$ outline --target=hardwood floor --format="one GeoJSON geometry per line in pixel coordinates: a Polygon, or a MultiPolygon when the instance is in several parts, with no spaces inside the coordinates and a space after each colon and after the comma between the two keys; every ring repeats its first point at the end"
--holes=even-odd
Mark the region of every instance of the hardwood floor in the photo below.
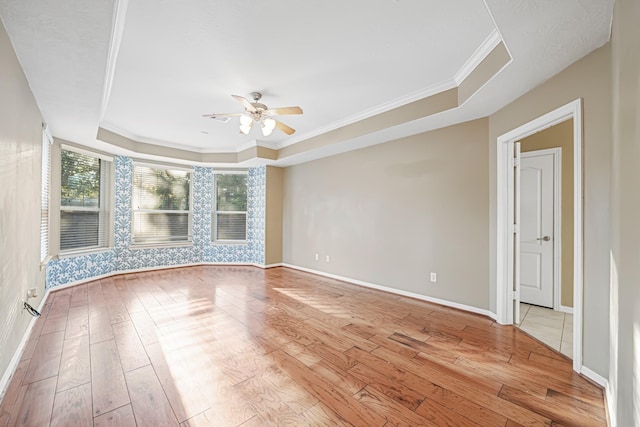
{"type": "Polygon", "coordinates": [[[52,292],[34,328],[19,365],[0,406],[0,426],[256,426],[279,425],[340,426],[594,426],[607,425],[602,390],[571,370],[571,361],[510,326],[501,326],[486,317],[361,287],[285,268],[202,266],[116,276],[52,292]]]}

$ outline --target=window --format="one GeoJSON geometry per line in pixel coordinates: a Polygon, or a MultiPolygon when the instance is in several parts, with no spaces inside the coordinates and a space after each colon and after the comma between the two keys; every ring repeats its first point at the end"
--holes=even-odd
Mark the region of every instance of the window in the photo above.
{"type": "Polygon", "coordinates": [[[108,233],[110,213],[108,209],[108,190],[110,178],[111,161],[86,153],[62,147],[61,153],[60,252],[67,252],[103,248],[109,245],[108,233]]]}
{"type": "Polygon", "coordinates": [[[51,141],[45,129],[43,127],[42,138],[42,165],[41,188],[41,227],[40,232],[41,236],[40,255],[41,262],[45,261],[49,255],[49,196],[51,165],[51,148],[50,150],[51,141]]]}
{"type": "Polygon", "coordinates": [[[133,222],[132,243],[139,244],[171,243],[191,241],[191,214],[190,210],[191,178],[191,171],[187,170],[171,169],[140,164],[135,164],[134,169],[133,200],[133,222]]]}
{"type": "Polygon", "coordinates": [[[212,217],[212,240],[217,241],[246,241],[247,237],[247,174],[243,172],[241,173],[216,173],[214,176],[214,203],[212,217]]]}

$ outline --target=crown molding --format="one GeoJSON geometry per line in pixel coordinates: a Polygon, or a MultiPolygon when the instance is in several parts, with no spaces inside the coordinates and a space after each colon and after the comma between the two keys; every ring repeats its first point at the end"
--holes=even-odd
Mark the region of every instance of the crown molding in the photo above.
{"type": "Polygon", "coordinates": [[[462,66],[454,76],[453,79],[458,87],[471,73],[498,45],[502,40],[498,30],[494,28],[494,29],[462,66]]]}
{"type": "Polygon", "coordinates": [[[98,127],[112,132],[136,142],[138,142],[182,150],[190,151],[195,153],[204,154],[227,153],[236,153],[256,145],[255,141],[249,141],[248,146],[245,148],[246,144],[239,148],[235,147],[224,147],[217,149],[214,151],[206,151],[199,147],[190,145],[144,137],[132,133],[107,122],[100,122],[98,127]]]}
{"type": "Polygon", "coordinates": [[[415,101],[455,88],[458,84],[452,79],[447,80],[419,90],[369,109],[324,126],[277,144],[276,149],[280,149],[337,129],[360,121],[394,109],[415,101]]]}
{"type": "Polygon", "coordinates": [[[253,139],[240,146],[236,149],[236,152],[241,152],[259,145],[257,142],[257,140],[253,139]]]}
{"type": "Polygon", "coordinates": [[[109,47],[104,82],[102,100],[99,115],[99,122],[103,121],[110,98],[119,50],[121,45],[126,17],[126,13],[128,4],[128,0],[115,0],[111,36],[109,42],[109,47]]]}
{"type": "Polygon", "coordinates": [[[267,141],[263,140],[254,140],[256,146],[258,146],[275,150],[278,150],[281,146],[276,142],[267,141]]]}
{"type": "MultiPolygon", "coordinates": [[[[144,137],[132,133],[107,122],[101,121],[99,126],[104,129],[120,135],[133,141],[193,152],[200,154],[215,154],[240,153],[255,147],[262,147],[277,151],[281,149],[343,127],[395,109],[411,103],[457,87],[463,82],[503,40],[494,22],[494,28],[480,45],[455,74],[452,78],[416,91],[337,121],[285,140],[281,142],[261,141],[254,139],[239,146],[218,148],[211,150],[197,146],[144,137]]],[[[101,118],[104,116],[110,94],[126,13],[127,0],[116,0],[114,22],[109,54],[101,114],[101,118]]],[[[490,11],[487,7],[487,12],[491,15],[490,11]]]]}
{"type": "Polygon", "coordinates": [[[459,86],[469,75],[498,45],[502,40],[500,34],[495,27],[492,31],[451,79],[436,84],[411,93],[402,97],[397,98],[389,102],[381,104],[377,106],[328,125],[300,135],[273,146],[274,149],[280,149],[331,131],[388,111],[410,103],[459,86]]]}

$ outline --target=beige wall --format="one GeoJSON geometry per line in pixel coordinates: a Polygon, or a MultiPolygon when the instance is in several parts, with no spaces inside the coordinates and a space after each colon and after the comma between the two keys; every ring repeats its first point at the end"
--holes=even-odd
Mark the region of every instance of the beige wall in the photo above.
{"type": "Polygon", "coordinates": [[[610,312],[611,322],[611,341],[608,347],[612,350],[609,377],[612,394],[612,418],[617,421],[618,426],[640,426],[640,209],[640,27],[640,3],[636,0],[617,0],[615,4],[612,39],[613,143],[611,199],[612,203],[612,242],[611,259],[612,263],[610,312]]]}
{"type": "Polygon", "coordinates": [[[560,293],[561,305],[568,307],[573,307],[573,231],[574,224],[573,217],[573,140],[573,120],[568,120],[559,124],[546,129],[521,140],[521,151],[525,152],[558,147],[562,149],[561,160],[561,243],[561,274],[560,293]]]}
{"type": "Polygon", "coordinates": [[[282,219],[283,211],[283,189],[284,169],[271,166],[266,166],[266,196],[265,219],[265,265],[278,264],[282,262],[282,239],[283,223],[282,219]]]}
{"type": "Polygon", "coordinates": [[[488,130],[488,120],[482,119],[290,167],[285,170],[284,190],[284,262],[415,293],[443,299],[483,309],[489,309],[488,292],[488,173],[486,137],[488,130]],[[429,272],[438,273],[438,284],[429,283],[429,272]]]}
{"type": "Polygon", "coordinates": [[[607,44],[573,64],[543,84],[524,95],[489,117],[490,185],[491,235],[491,277],[491,309],[495,310],[496,294],[495,247],[496,226],[495,222],[497,201],[496,192],[496,163],[497,137],[576,99],[583,98],[583,148],[584,274],[584,328],[583,339],[584,353],[583,364],[603,377],[607,377],[609,360],[608,352],[602,350],[609,339],[608,321],[609,315],[608,297],[609,292],[609,200],[611,129],[610,44],[607,44]]]}
{"type": "Polygon", "coordinates": [[[40,268],[40,204],[41,182],[41,144],[42,136],[40,112],[16,57],[3,25],[0,23],[0,211],[0,379],[11,369],[10,363],[32,318],[22,307],[21,302],[29,288],[38,287],[40,297],[29,300],[32,305],[37,306],[44,295],[44,275],[40,268]]]}

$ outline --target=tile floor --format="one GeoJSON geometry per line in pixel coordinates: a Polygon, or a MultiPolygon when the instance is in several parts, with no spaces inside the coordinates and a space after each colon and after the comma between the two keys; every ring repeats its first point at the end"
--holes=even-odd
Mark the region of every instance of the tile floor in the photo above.
{"type": "Polygon", "coordinates": [[[572,359],[573,333],[573,315],[538,306],[520,303],[520,328],[545,344],[557,350],[568,357],[572,359]]]}

